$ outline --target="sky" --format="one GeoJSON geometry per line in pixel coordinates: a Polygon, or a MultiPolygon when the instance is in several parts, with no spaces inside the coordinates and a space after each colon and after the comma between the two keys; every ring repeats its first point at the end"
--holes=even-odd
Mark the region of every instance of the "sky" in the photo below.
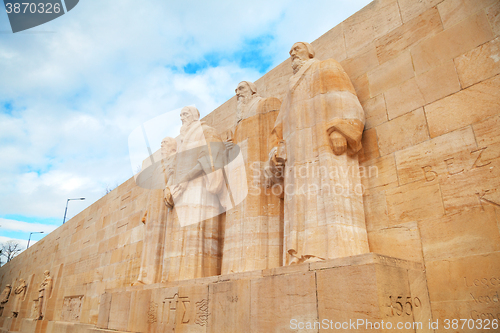
{"type": "Polygon", "coordinates": [[[14,239],[25,249],[30,232],[45,232],[31,235],[31,243],[36,242],[62,224],[67,199],[85,197],[84,201],[69,201],[67,221],[103,196],[108,188],[113,188],[132,177],[134,172],[129,153],[129,137],[145,124],[168,114],[177,117],[179,109],[186,105],[196,105],[203,117],[233,96],[236,85],[242,80],[255,81],[287,58],[290,47],[297,41],[311,42],[368,4],[371,0],[251,1],[81,0],[74,9],[53,21],[13,35],[4,6],[0,3],[0,243],[14,239]]]}

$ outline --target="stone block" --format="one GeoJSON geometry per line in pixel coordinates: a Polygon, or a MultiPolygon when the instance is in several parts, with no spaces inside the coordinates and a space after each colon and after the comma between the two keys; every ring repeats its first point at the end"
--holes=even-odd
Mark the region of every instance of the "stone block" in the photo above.
{"type": "Polygon", "coordinates": [[[350,57],[355,54],[361,49],[375,39],[384,35],[402,24],[398,4],[396,0],[377,0],[372,2],[352,16],[347,19],[343,22],[346,44],[347,55],[350,57]]]}
{"type": "Polygon", "coordinates": [[[401,185],[417,181],[426,181],[431,182],[437,179],[444,178],[464,171],[471,168],[475,158],[470,152],[476,150],[476,141],[471,127],[464,127],[464,128],[451,132],[400,151],[395,153],[397,172],[400,186],[401,185]]]}
{"type": "Polygon", "coordinates": [[[453,61],[449,60],[416,77],[418,87],[424,98],[426,104],[428,104],[457,92],[461,89],[460,83],[458,77],[453,61]]]}
{"type": "Polygon", "coordinates": [[[348,58],[341,62],[343,68],[352,80],[366,73],[372,69],[379,65],[376,50],[374,45],[370,44],[366,49],[363,49],[362,53],[353,56],[348,58]]]}
{"type": "Polygon", "coordinates": [[[409,0],[398,0],[402,18],[403,23],[407,22],[418,16],[443,1],[444,0],[423,0],[419,1],[409,0]]]}
{"type": "Polygon", "coordinates": [[[314,271],[302,274],[285,275],[265,277],[260,279],[251,281],[251,312],[252,318],[250,332],[283,332],[290,331],[292,319],[298,322],[314,322],[318,320],[318,314],[316,298],[316,281],[314,271]]]}
{"type": "Polygon", "coordinates": [[[396,57],[380,65],[371,71],[367,73],[368,77],[370,96],[373,97],[388,90],[393,87],[397,86],[415,76],[414,75],[412,60],[409,51],[405,51],[396,57]]]}
{"type": "MultiPolygon", "coordinates": [[[[344,327],[344,331],[362,331],[367,332],[377,328],[376,323],[380,324],[383,319],[386,326],[389,322],[394,330],[398,322],[409,323],[414,322],[414,301],[421,302],[417,295],[412,295],[408,281],[408,271],[404,268],[369,264],[357,266],[348,266],[322,270],[317,272],[318,297],[318,313],[320,319],[327,318],[333,321],[328,328],[335,329],[335,323],[355,322],[361,326],[350,326],[344,327]]],[[[336,329],[342,329],[341,325],[336,329]]]]}
{"type": "Polygon", "coordinates": [[[127,331],[128,321],[130,310],[131,292],[122,292],[120,293],[114,293],[112,296],[109,314],[108,329],[127,331]]]}
{"type": "Polygon", "coordinates": [[[438,218],[424,219],[418,222],[422,239],[422,245],[424,256],[426,261],[442,260],[451,258],[462,257],[479,254],[485,254],[500,251],[500,233],[497,223],[495,210],[493,206],[485,206],[484,208],[478,207],[469,210],[452,213],[438,218]]]}
{"type": "MultiPolygon", "coordinates": [[[[482,153],[480,159],[480,163],[475,165],[482,165],[500,157],[500,116],[493,116],[473,125],[473,129],[477,143],[478,147],[480,148],[482,153]]],[[[477,153],[475,158],[478,158],[477,153]]]]}
{"type": "Polygon", "coordinates": [[[494,77],[479,83],[452,95],[424,107],[429,128],[429,133],[432,138],[480,121],[489,117],[500,113],[500,74],[494,77]]]}
{"type": "Polygon", "coordinates": [[[441,32],[443,28],[438,10],[434,7],[426,11],[425,12],[380,38],[375,43],[376,45],[377,55],[381,64],[397,56],[405,50],[423,39],[441,32]]]}
{"type": "Polygon", "coordinates": [[[448,302],[451,304],[455,301],[468,301],[473,303],[478,309],[485,305],[497,304],[499,303],[492,301],[497,292],[500,292],[500,266],[496,264],[500,259],[500,251],[488,254],[446,259],[426,262],[427,279],[429,293],[431,302],[448,302]]]}
{"type": "Polygon", "coordinates": [[[474,49],[454,59],[455,63],[462,87],[465,88],[496,75],[500,73],[500,37],[497,38],[474,49]]]}
{"type": "Polygon", "coordinates": [[[362,104],[363,108],[365,112],[365,128],[368,129],[372,128],[385,122],[389,119],[387,117],[386,104],[384,94],[379,94],[377,96],[367,100],[362,104]]]}
{"type": "Polygon", "coordinates": [[[437,5],[445,30],[452,26],[462,21],[471,15],[483,9],[488,7],[497,2],[497,0],[446,0],[437,5]]]}
{"type": "Polygon", "coordinates": [[[492,39],[494,36],[485,13],[480,11],[479,13],[472,15],[465,20],[441,32],[434,36],[424,40],[413,47],[411,52],[416,73],[421,74],[446,61],[454,58],[492,39]]]}
{"type": "Polygon", "coordinates": [[[128,318],[128,326],[127,331],[132,332],[147,332],[149,327],[149,310],[151,302],[151,296],[152,290],[139,290],[131,293],[130,310],[130,314],[128,318]]]}
{"type": "Polygon", "coordinates": [[[237,280],[235,281],[225,282],[209,285],[209,292],[210,306],[209,310],[210,314],[207,332],[211,333],[228,332],[251,332],[251,328],[253,319],[251,316],[251,295],[250,290],[251,282],[248,280],[237,280]]]}
{"type": "Polygon", "coordinates": [[[389,218],[396,221],[405,222],[414,221],[428,217],[438,217],[444,215],[444,208],[439,184],[435,183],[428,184],[423,182],[417,182],[389,189],[386,192],[387,205],[389,218]]]}
{"type": "Polygon", "coordinates": [[[376,127],[380,153],[381,156],[412,146],[429,139],[429,132],[428,134],[426,119],[422,108],[421,108],[389,121],[376,127]]]}
{"type": "Polygon", "coordinates": [[[371,252],[417,262],[423,262],[422,251],[422,247],[420,237],[420,233],[416,222],[409,222],[395,225],[382,229],[375,230],[368,233],[369,246],[371,252]]]}
{"type": "Polygon", "coordinates": [[[424,98],[418,86],[415,77],[395,87],[390,89],[384,93],[387,106],[387,113],[390,120],[400,116],[423,106],[425,102],[424,98]]]}

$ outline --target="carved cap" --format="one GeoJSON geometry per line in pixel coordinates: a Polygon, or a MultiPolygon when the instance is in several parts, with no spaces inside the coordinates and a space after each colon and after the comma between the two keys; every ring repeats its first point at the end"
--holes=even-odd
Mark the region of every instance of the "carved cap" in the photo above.
{"type": "MultiPolygon", "coordinates": [[[[241,81],[238,85],[242,83],[246,83],[249,87],[253,94],[257,93],[257,89],[256,85],[252,82],[248,81],[241,81]]],[[[237,92],[237,89],[235,89],[235,92],[237,92]]]]}
{"type": "MultiPolygon", "coordinates": [[[[315,54],[314,47],[313,49],[312,45],[306,42],[297,42],[293,45],[297,44],[301,44],[305,46],[306,47],[309,54],[309,58],[314,58],[315,54]]],[[[291,53],[291,52],[292,51],[288,52],[291,53]]],[[[293,46],[292,47],[293,49],[293,46]]]]}
{"type": "Polygon", "coordinates": [[[196,120],[199,120],[200,116],[200,114],[197,108],[193,106],[186,106],[181,109],[185,109],[189,111],[193,116],[196,120]]]}

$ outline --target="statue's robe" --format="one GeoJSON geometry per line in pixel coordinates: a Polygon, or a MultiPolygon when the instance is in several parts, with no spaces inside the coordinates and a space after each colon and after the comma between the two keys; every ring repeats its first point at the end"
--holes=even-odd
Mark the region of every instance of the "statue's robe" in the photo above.
{"type": "Polygon", "coordinates": [[[14,303],[12,309],[14,316],[18,315],[20,311],[22,302],[24,299],[26,292],[27,286],[25,283],[21,283],[14,291],[15,297],[14,303]]]}
{"type": "Polygon", "coordinates": [[[286,168],[284,174],[284,265],[293,263],[349,256],[369,252],[364,214],[362,191],[357,153],[361,148],[361,139],[364,126],[364,113],[349,78],[338,62],[332,59],[321,61],[310,59],[290,78],[288,86],[273,133],[274,145],[278,146],[280,140],[284,140],[286,147],[286,168]],[[333,152],[329,136],[332,131],[339,131],[347,140],[347,153],[337,156],[333,152]]]}
{"type": "Polygon", "coordinates": [[[246,108],[236,126],[232,140],[236,146],[229,151],[230,160],[239,161],[232,155],[240,153],[244,156],[242,163],[236,163],[236,167],[232,167],[234,162],[228,164],[227,172],[231,193],[234,197],[248,189],[246,197],[232,209],[226,212],[225,228],[222,261],[222,274],[226,274],[277,267],[281,265],[283,248],[282,243],[282,215],[283,207],[280,198],[271,194],[270,189],[266,188],[263,167],[269,151],[272,147],[270,143],[270,134],[278,114],[281,103],[277,98],[272,97],[268,98],[254,97],[246,108]]]}
{"type": "MultiPolygon", "coordinates": [[[[212,276],[220,274],[219,227],[227,197],[226,186],[222,172],[224,148],[220,137],[216,134],[215,130],[202,122],[196,121],[187,127],[186,131],[179,136],[175,167],[174,184],[178,184],[181,179],[199,163],[203,169],[203,175],[189,181],[185,191],[179,195],[173,197],[173,207],[168,212],[163,265],[162,282],[174,281],[212,276]]],[[[174,193],[173,185],[168,188],[174,193]]]]}

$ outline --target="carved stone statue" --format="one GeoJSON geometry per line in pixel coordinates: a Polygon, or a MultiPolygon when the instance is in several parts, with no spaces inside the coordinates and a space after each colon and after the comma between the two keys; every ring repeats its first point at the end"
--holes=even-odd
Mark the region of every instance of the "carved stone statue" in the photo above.
{"type": "Polygon", "coordinates": [[[51,278],[50,273],[47,269],[44,273],[44,279],[40,285],[39,289],[38,290],[39,294],[38,295],[38,305],[37,303],[38,310],[38,318],[39,320],[43,319],[46,312],[47,302],[50,297],[52,289],[52,276],[51,278]]]}
{"type": "Polygon", "coordinates": [[[10,284],[7,284],[6,286],[0,295],[0,306],[2,306],[2,307],[8,302],[11,291],[12,288],[10,284]]]}
{"type": "Polygon", "coordinates": [[[332,59],[321,61],[314,58],[314,50],[310,44],[300,42],[294,44],[290,51],[293,70],[273,133],[274,148],[271,153],[270,166],[275,177],[284,177],[284,265],[355,255],[369,252],[365,222],[357,152],[361,149],[361,141],[364,125],[364,113],[350,79],[338,62],[332,59]]]}
{"type": "Polygon", "coordinates": [[[281,199],[266,192],[263,165],[267,158],[268,151],[272,148],[269,141],[269,136],[278,114],[281,102],[275,97],[265,98],[260,97],[254,83],[246,81],[241,81],[235,90],[237,98],[237,117],[233,136],[228,134],[229,160],[233,160],[235,155],[241,151],[244,161],[241,165],[235,164],[234,169],[231,163],[228,164],[228,178],[232,194],[237,195],[248,188],[248,193],[242,202],[232,209],[226,212],[225,230],[222,263],[222,274],[233,273],[277,267],[281,265],[282,257],[282,241],[280,215],[283,208],[281,199]]]}
{"type": "Polygon", "coordinates": [[[15,296],[14,304],[12,309],[13,317],[17,317],[20,311],[22,300],[23,302],[26,293],[27,287],[27,286],[24,279],[20,279],[19,281],[19,285],[15,288],[14,292],[15,296]]]}
{"type": "MultiPolygon", "coordinates": [[[[162,140],[161,147],[162,161],[158,163],[157,168],[153,173],[152,182],[158,182],[162,185],[152,184],[149,194],[149,200],[142,221],[145,225],[142,255],[141,260],[141,266],[136,284],[151,284],[161,282],[162,262],[164,250],[165,229],[167,221],[167,212],[168,208],[164,202],[166,196],[164,192],[169,183],[169,178],[172,182],[172,176],[177,146],[176,140],[168,136],[162,140]]],[[[168,193],[166,197],[170,197],[168,193]]]]}
{"type": "Polygon", "coordinates": [[[168,206],[174,206],[168,211],[162,282],[198,278],[220,274],[219,233],[220,215],[224,210],[223,206],[227,205],[227,193],[222,171],[224,163],[223,159],[225,151],[224,145],[214,129],[199,121],[200,113],[195,107],[184,107],[181,111],[182,124],[172,183],[166,189],[165,201],[168,206]]]}

